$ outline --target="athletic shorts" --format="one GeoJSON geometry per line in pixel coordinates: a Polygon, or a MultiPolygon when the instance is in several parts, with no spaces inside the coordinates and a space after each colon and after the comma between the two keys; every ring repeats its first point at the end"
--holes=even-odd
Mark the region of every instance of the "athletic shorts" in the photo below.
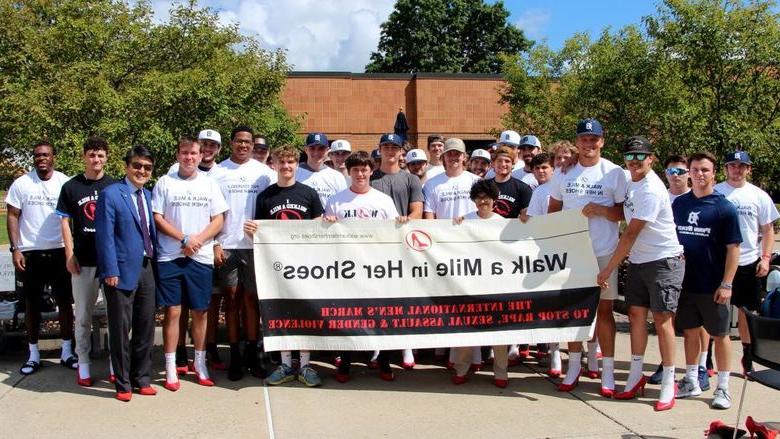
{"type": "Polygon", "coordinates": [[[223,265],[215,269],[215,276],[218,286],[222,288],[229,287],[243,286],[245,292],[257,294],[254,264],[253,250],[249,249],[224,249],[225,261],[223,265]]]}
{"type": "Polygon", "coordinates": [[[31,301],[34,308],[40,310],[44,305],[45,286],[51,286],[51,296],[55,298],[57,302],[73,303],[71,277],[65,266],[65,254],[63,248],[46,250],[31,250],[23,252],[25,260],[25,272],[16,271],[15,275],[17,294],[22,298],[31,301]]]}
{"type": "Polygon", "coordinates": [[[627,273],[626,283],[624,291],[625,300],[628,305],[645,307],[654,312],[676,312],[678,305],[685,268],[685,259],[681,256],[676,256],[639,264],[629,263],[627,273]]]}
{"type": "Polygon", "coordinates": [[[170,261],[158,262],[157,303],[161,307],[179,306],[185,303],[191,310],[202,311],[207,310],[211,296],[213,269],[211,265],[204,264],[187,257],[183,257],[170,261]]]}
{"type": "Polygon", "coordinates": [[[714,294],[700,294],[683,292],[680,298],[675,319],[675,324],[676,328],[681,330],[697,328],[703,326],[708,333],[712,336],[725,336],[729,334],[730,330],[730,303],[720,304],[714,302],[714,294]]]}
{"type": "MultiPolygon", "coordinates": [[[[614,300],[618,299],[618,269],[612,271],[612,273],[607,281],[609,287],[600,289],[600,299],[605,300],[614,300]]],[[[612,256],[611,254],[609,255],[601,256],[597,256],[597,263],[600,270],[604,269],[608,264],[612,256]]]]}
{"type": "Polygon", "coordinates": [[[745,307],[752,311],[758,310],[760,302],[761,284],[761,280],[756,275],[757,266],[760,260],[750,264],[738,267],[733,282],[731,303],[738,308],[745,307]]]}

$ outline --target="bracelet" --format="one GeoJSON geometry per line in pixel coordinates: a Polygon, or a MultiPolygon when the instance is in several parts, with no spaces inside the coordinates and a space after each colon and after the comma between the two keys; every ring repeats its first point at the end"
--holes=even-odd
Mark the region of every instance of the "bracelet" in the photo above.
{"type": "Polygon", "coordinates": [[[733,286],[732,283],[725,282],[721,282],[720,287],[721,288],[731,290],[733,286]]]}
{"type": "Polygon", "coordinates": [[[185,234],[181,240],[180,242],[181,244],[181,248],[185,248],[189,240],[189,235],[187,235],[185,234]]]}

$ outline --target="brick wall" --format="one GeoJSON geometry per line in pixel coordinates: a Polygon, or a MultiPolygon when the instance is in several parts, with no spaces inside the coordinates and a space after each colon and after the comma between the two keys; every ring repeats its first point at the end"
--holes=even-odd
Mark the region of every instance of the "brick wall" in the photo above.
{"type": "Polygon", "coordinates": [[[303,115],[304,120],[301,134],[313,131],[324,131],[331,140],[345,139],[351,142],[354,149],[368,150],[374,148],[382,133],[392,132],[397,112],[403,108],[408,120],[410,142],[423,146],[428,134],[439,133],[449,137],[460,137],[466,140],[488,140],[494,138],[488,132],[501,128],[501,117],[507,110],[506,106],[498,103],[498,89],[504,82],[499,76],[489,75],[421,74],[414,75],[398,74],[361,74],[318,72],[292,72],[288,78],[282,96],[285,107],[292,115],[303,115]]]}

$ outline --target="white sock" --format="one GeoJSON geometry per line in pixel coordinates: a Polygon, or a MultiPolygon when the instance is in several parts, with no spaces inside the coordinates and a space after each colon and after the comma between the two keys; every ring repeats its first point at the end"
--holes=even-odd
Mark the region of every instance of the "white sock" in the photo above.
{"type": "Polygon", "coordinates": [[[481,365],[482,363],[482,356],[481,347],[477,346],[476,346],[472,348],[472,364],[481,365]]]}
{"type": "Polygon", "coordinates": [[[695,388],[699,388],[698,375],[698,363],[693,365],[686,365],[686,379],[694,384],[695,388]]]}
{"type": "Polygon", "coordinates": [[[310,361],[310,351],[300,351],[300,367],[308,366],[310,361]]]}
{"type": "Polygon", "coordinates": [[[178,377],[176,369],[176,355],[175,351],[173,352],[163,354],[165,358],[166,378],[167,382],[173,383],[178,381],[178,377]]]}
{"type": "Polygon", "coordinates": [[[448,362],[453,364],[455,363],[456,355],[456,348],[450,348],[449,351],[449,357],[448,362]]]}
{"type": "Polygon", "coordinates": [[[707,356],[708,352],[706,351],[702,352],[701,351],[699,358],[699,366],[705,368],[706,370],[706,364],[707,356]]]}
{"type": "Polygon", "coordinates": [[[66,360],[71,357],[73,356],[72,345],[72,340],[62,340],[61,349],[61,358],[62,360],[66,360]]]}
{"type": "Polygon", "coordinates": [[[495,357],[495,353],[493,348],[491,347],[489,351],[489,353],[488,360],[492,362],[493,361],[495,357]]]}
{"type": "Polygon", "coordinates": [[[38,344],[36,343],[34,344],[30,343],[28,344],[29,348],[29,360],[27,361],[33,361],[39,363],[40,363],[40,352],[38,348],[38,344]]]}
{"type": "Polygon", "coordinates": [[[674,398],[675,380],[675,369],[673,365],[671,366],[663,366],[662,378],[661,387],[659,398],[659,402],[670,402],[674,398]]]}
{"type": "Polygon", "coordinates": [[[375,350],[371,358],[372,363],[373,361],[377,361],[378,357],[378,356],[380,353],[380,351],[379,350],[375,350]]]}
{"type": "Polygon", "coordinates": [[[509,348],[508,355],[508,359],[516,359],[519,355],[519,349],[517,344],[511,344],[509,348]]]}
{"type": "Polygon", "coordinates": [[[609,389],[614,390],[615,386],[614,377],[614,357],[602,357],[602,364],[603,368],[601,378],[601,386],[609,389]]]}
{"type": "Polygon", "coordinates": [[[562,383],[568,385],[573,384],[578,377],[580,373],[581,369],[581,362],[582,352],[570,352],[569,354],[568,369],[565,377],[562,383]]]}
{"type": "Polygon", "coordinates": [[[717,375],[717,387],[726,390],[728,390],[729,386],[729,381],[730,371],[724,371],[718,370],[717,375]]]}
{"type": "Polygon", "coordinates": [[[553,343],[549,345],[550,347],[550,369],[559,371],[562,369],[562,365],[559,347],[559,343],[553,343]]]}
{"type": "Polygon", "coordinates": [[[598,352],[598,342],[588,342],[587,362],[587,366],[589,371],[599,371],[597,352],[598,352]]]}
{"type": "Polygon", "coordinates": [[[415,363],[414,353],[413,353],[412,349],[404,349],[403,352],[403,363],[405,363],[410,364],[415,363]]]}
{"type": "Polygon", "coordinates": [[[291,351],[282,351],[281,354],[281,358],[282,364],[286,365],[284,366],[292,367],[292,356],[291,351]]]}
{"type": "Polygon", "coordinates": [[[110,357],[109,358],[109,362],[108,360],[109,366],[109,373],[110,375],[114,375],[114,371],[112,363],[110,357]]]}
{"type": "Polygon", "coordinates": [[[198,375],[199,379],[206,380],[204,379],[209,379],[209,375],[208,370],[206,366],[206,351],[201,351],[195,350],[194,362],[194,366],[198,375]]]}
{"type": "Polygon", "coordinates": [[[79,378],[82,379],[86,379],[90,377],[90,364],[88,363],[83,363],[79,362],[78,365],[78,370],[79,378]]]}
{"type": "Polygon", "coordinates": [[[629,375],[625,386],[624,391],[628,391],[632,389],[641,379],[643,370],[643,355],[632,355],[631,359],[629,375]]]}

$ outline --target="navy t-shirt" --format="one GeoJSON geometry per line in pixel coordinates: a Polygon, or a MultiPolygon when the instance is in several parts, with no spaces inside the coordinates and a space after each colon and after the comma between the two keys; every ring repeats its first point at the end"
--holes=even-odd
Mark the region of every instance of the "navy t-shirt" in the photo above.
{"type": "Polygon", "coordinates": [[[713,295],[722,281],[728,244],[738,244],[742,242],[737,212],[733,204],[728,201],[723,194],[716,191],[710,195],[700,198],[695,197],[693,190],[676,198],[672,206],[678,238],[684,249],[686,267],[682,290],[689,293],[713,295]]]}

